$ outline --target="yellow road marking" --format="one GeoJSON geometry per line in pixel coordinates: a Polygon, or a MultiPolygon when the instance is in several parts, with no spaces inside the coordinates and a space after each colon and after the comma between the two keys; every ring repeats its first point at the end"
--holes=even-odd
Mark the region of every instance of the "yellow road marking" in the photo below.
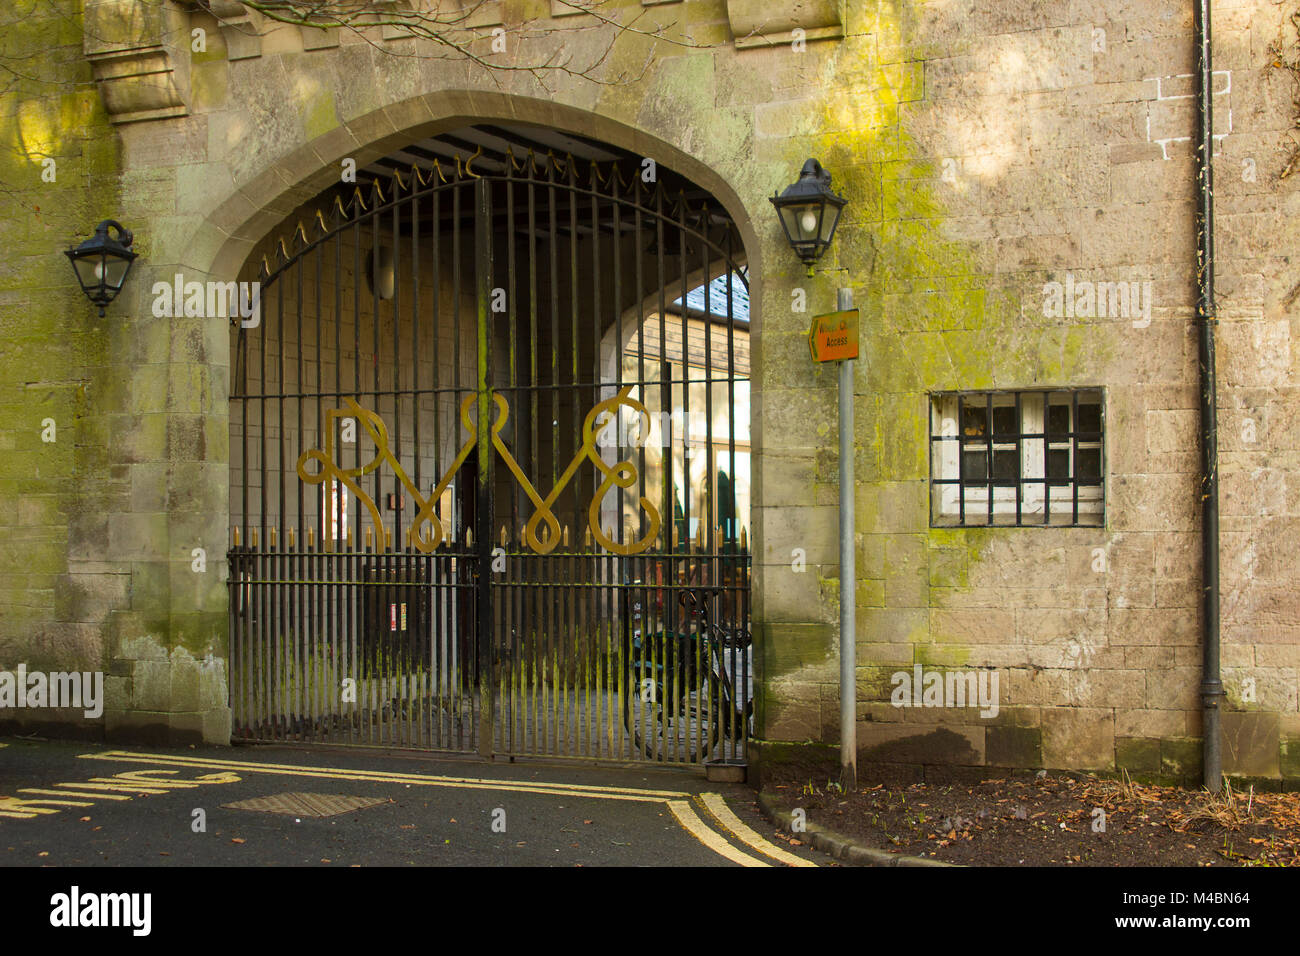
{"type": "Polygon", "coordinates": [[[88,790],[103,790],[134,794],[162,795],[170,792],[164,788],[152,788],[130,783],[113,783],[110,778],[93,778],[88,782],[80,782],[75,785],[88,790]]]}
{"type": "Polygon", "coordinates": [[[57,809],[41,806],[42,801],[23,801],[15,797],[0,796],[0,818],[31,819],[40,814],[55,814],[62,812],[57,809]]]}
{"type": "Polygon", "coordinates": [[[123,762],[135,762],[212,769],[224,769],[284,776],[303,776],[364,782],[397,783],[423,786],[454,787],[631,801],[660,803],[673,798],[689,799],[690,794],[684,792],[590,785],[500,780],[333,768],[240,761],[225,761],[206,758],[168,755],[151,755],[120,751],[79,755],[85,759],[99,759],[123,762]]]}
{"type": "Polygon", "coordinates": [[[791,866],[800,867],[816,867],[815,863],[804,859],[777,846],[764,838],[738,818],[718,793],[706,793],[699,796],[703,804],[719,823],[739,840],[762,854],[791,866]]]}
{"type": "Polygon", "coordinates": [[[717,833],[705,825],[686,800],[669,800],[667,804],[680,825],[710,850],[742,866],[751,867],[767,867],[771,865],[733,847],[717,833]]]}
{"type": "Polygon", "coordinates": [[[13,819],[32,819],[39,815],[61,812],[42,805],[87,807],[93,804],[65,798],[77,798],[83,801],[128,801],[139,795],[164,795],[175,789],[192,789],[204,785],[240,782],[241,777],[231,772],[206,773],[191,781],[167,779],[160,779],[150,774],[175,775],[177,770],[160,768],[125,772],[112,777],[96,777],[89,781],[55,783],[53,786],[61,789],[19,788],[16,793],[37,795],[38,799],[25,799],[14,796],[0,796],[0,818],[13,819]],[[48,798],[53,796],[66,799],[58,800],[48,798]]]}
{"type": "MultiPolygon", "coordinates": [[[[41,798],[43,799],[21,801],[25,805],[48,805],[77,806],[81,807],[92,806],[93,804],[89,802],[78,801],[63,799],[59,800],[41,798]]],[[[63,797],[76,796],[78,795],[59,792],[58,796],[63,797]]]]}
{"type": "MultiPolygon", "coordinates": [[[[128,801],[133,799],[129,796],[104,793],[85,793],[68,790],[54,790],[34,788],[22,788],[16,792],[21,793],[77,797],[95,800],[105,800],[128,801]]],[[[55,786],[70,786],[62,783],[55,786]]]]}
{"type": "MultiPolygon", "coordinates": [[[[685,792],[591,785],[499,780],[487,778],[457,777],[204,758],[179,755],[151,755],[121,750],[79,755],[81,759],[89,759],[203,769],[285,776],[467,789],[492,790],[532,794],[655,803],[666,803],[679,825],[710,850],[742,866],[765,867],[771,864],[741,851],[704,823],[689,804],[690,794],[685,792]]],[[[701,797],[709,811],[740,840],[766,856],[794,866],[815,866],[769,843],[735,816],[716,793],[701,797]]],[[[185,786],[180,782],[158,780],[147,775],[175,772],[155,769],[130,773],[133,784],[138,787],[146,783],[185,786]]],[[[96,784],[78,784],[88,789],[96,784]]]]}

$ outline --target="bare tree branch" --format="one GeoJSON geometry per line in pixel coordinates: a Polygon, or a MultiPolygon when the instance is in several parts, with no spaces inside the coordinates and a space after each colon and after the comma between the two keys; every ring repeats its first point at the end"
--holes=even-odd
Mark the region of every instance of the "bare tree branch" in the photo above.
{"type": "MultiPolygon", "coordinates": [[[[597,56],[585,64],[575,65],[572,57],[565,57],[557,50],[534,62],[502,62],[473,48],[503,29],[470,26],[471,21],[489,0],[474,0],[463,7],[448,0],[436,0],[433,10],[403,9],[395,3],[378,0],[241,0],[244,6],[276,23],[307,28],[347,30],[384,54],[399,57],[433,58],[460,57],[492,74],[529,73],[547,91],[546,75],[558,74],[583,79],[602,85],[620,85],[642,78],[654,57],[653,46],[638,71],[607,78],[596,73],[608,60],[618,39],[627,34],[686,48],[708,49],[714,46],[671,35],[677,21],[651,27],[640,25],[650,11],[640,10],[625,24],[603,10],[612,0],[559,0],[566,6],[595,19],[595,24],[540,27],[533,24],[513,29],[518,44],[558,34],[570,34],[608,28],[613,32],[597,56]],[[438,53],[411,52],[376,43],[373,33],[386,27],[400,30],[403,38],[427,41],[437,47],[438,53]]],[[[210,0],[199,0],[199,6],[211,13],[210,0]]]]}

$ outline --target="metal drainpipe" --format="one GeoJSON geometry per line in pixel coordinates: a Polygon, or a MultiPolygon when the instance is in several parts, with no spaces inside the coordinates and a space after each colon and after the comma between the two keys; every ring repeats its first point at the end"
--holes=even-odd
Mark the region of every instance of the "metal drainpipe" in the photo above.
{"type": "Polygon", "coordinates": [[[1203,712],[1203,783],[1211,793],[1221,789],[1222,771],[1220,704],[1224,692],[1220,677],[1219,565],[1219,529],[1217,451],[1217,399],[1214,332],[1217,321],[1214,287],[1214,238],[1212,156],[1213,112],[1212,108],[1213,76],[1211,53],[1211,0],[1194,0],[1197,83],[1197,135],[1195,155],[1198,194],[1195,218],[1197,238],[1197,316],[1199,333],[1201,457],[1203,671],[1200,688],[1203,712]]]}

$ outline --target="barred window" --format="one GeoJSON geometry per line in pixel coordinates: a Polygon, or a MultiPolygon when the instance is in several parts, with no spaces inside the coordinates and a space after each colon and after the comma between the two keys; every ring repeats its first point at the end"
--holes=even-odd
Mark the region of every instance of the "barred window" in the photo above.
{"type": "Polygon", "coordinates": [[[938,393],[931,395],[931,526],[1101,526],[1104,522],[1103,401],[1101,389],[938,393]]]}

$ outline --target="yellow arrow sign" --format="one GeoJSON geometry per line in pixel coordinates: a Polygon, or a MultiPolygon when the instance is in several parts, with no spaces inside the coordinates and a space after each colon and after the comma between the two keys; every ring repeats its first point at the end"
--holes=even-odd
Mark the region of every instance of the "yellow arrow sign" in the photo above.
{"type": "Polygon", "coordinates": [[[827,362],[857,359],[859,350],[859,313],[857,309],[853,309],[813,317],[809,335],[809,347],[814,362],[827,362]]]}

